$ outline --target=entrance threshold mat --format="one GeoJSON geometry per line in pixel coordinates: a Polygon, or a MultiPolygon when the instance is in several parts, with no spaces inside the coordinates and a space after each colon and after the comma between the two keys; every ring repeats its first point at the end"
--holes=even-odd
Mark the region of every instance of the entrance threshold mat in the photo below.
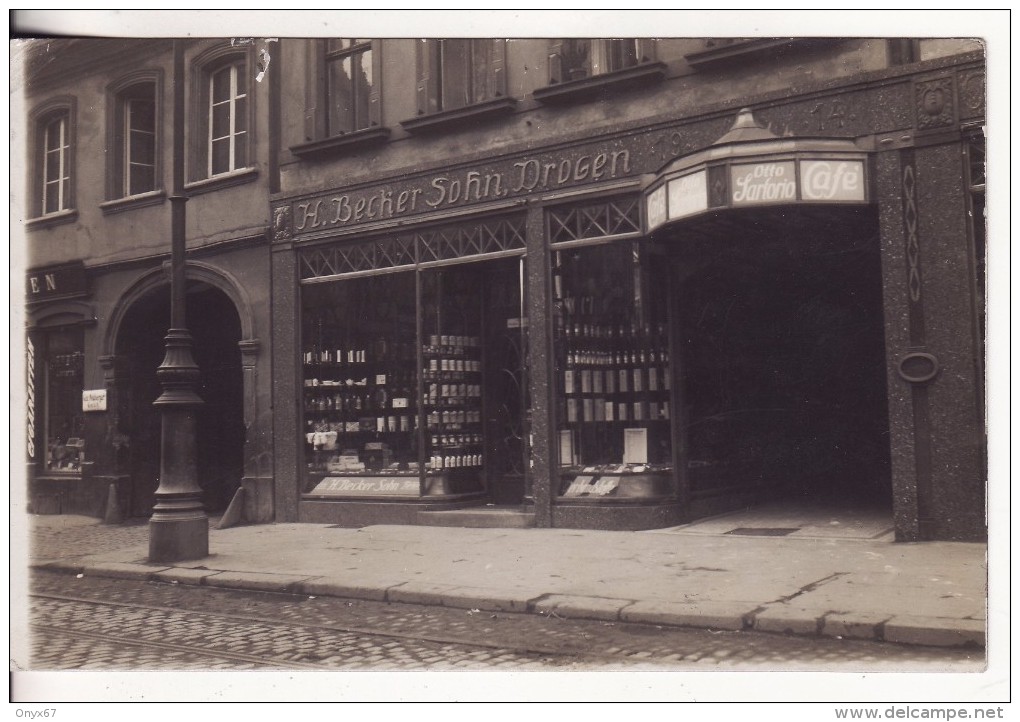
{"type": "Polygon", "coordinates": [[[797,531],[801,531],[799,527],[795,528],[766,528],[742,527],[726,532],[726,534],[731,535],[760,536],[785,536],[797,531]]]}

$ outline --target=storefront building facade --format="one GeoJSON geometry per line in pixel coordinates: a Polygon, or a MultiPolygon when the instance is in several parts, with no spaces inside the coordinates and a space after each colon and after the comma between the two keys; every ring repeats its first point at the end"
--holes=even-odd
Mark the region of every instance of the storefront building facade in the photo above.
{"type": "MultiPolygon", "coordinates": [[[[900,540],[977,539],[985,536],[984,311],[984,55],[974,41],[850,39],[384,40],[378,39],[186,40],[184,136],[188,320],[202,377],[198,474],[207,509],[216,513],[243,487],[245,522],[458,524],[476,510],[505,525],[618,529],[661,528],[761,502],[878,506],[891,514],[900,540]]],[[[172,41],[34,40],[26,57],[26,466],[30,511],[147,516],[159,476],[160,417],[153,407],[168,321],[173,82],[172,41]]]]}
{"type": "Polygon", "coordinates": [[[938,41],[662,40],[284,40],[279,55],[278,191],[270,195],[275,519],[322,523],[447,523],[451,509],[492,509],[519,525],[635,529],[663,527],[766,500],[880,505],[892,511],[899,539],[975,539],[985,536],[983,377],[983,193],[984,67],[979,45],[938,41]]]}
{"type": "Polygon", "coordinates": [[[163,360],[170,313],[169,274],[173,148],[172,91],[174,81],[184,82],[188,106],[183,127],[187,205],[187,320],[195,342],[203,406],[199,413],[198,480],[208,512],[221,513],[239,487],[246,488],[246,513],[251,521],[273,520],[268,207],[270,173],[268,148],[269,96],[253,77],[257,49],[220,39],[184,42],[184,75],[175,78],[171,40],[64,39],[19,42],[17,64],[24,78],[26,169],[24,230],[26,378],[25,463],[28,511],[119,518],[150,515],[159,481],[161,417],[151,403],[162,393],[155,371],[163,360]]]}

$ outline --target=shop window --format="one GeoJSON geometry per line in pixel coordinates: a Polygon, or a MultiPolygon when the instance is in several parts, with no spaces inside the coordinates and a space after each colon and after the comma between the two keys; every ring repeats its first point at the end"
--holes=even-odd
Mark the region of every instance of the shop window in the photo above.
{"type": "Polygon", "coordinates": [[[57,329],[28,338],[28,388],[32,414],[30,436],[29,455],[45,473],[80,474],[84,455],[84,417],[82,409],[83,373],[83,332],[79,329],[57,329]]]}
{"type": "Polygon", "coordinates": [[[305,492],[321,496],[383,496],[419,494],[418,395],[416,333],[416,281],[413,273],[397,273],[305,287],[302,296],[303,309],[304,427],[307,474],[305,492]]]}
{"type": "Polygon", "coordinates": [[[74,103],[72,99],[58,99],[37,110],[34,119],[34,215],[41,218],[57,215],[66,215],[74,206],[74,136],[75,132],[74,103]]]}
{"type": "Polygon", "coordinates": [[[671,378],[666,310],[666,281],[662,263],[654,264],[649,247],[637,241],[553,251],[553,286],[556,324],[555,349],[557,368],[557,437],[563,498],[610,498],[668,495],[672,489],[671,378]]]}

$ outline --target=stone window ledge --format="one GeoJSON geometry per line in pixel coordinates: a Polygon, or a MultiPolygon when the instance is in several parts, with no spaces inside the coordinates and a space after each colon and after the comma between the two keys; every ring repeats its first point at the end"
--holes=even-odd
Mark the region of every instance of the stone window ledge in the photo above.
{"type": "Polygon", "coordinates": [[[184,189],[190,195],[198,195],[255,181],[258,176],[258,170],[254,168],[245,168],[185,184],[184,189]]]}
{"type": "Polygon", "coordinates": [[[165,201],[166,193],[162,189],[125,197],[105,202],[100,204],[100,208],[104,214],[112,214],[132,210],[137,208],[161,204],[165,201]]]}
{"type": "Polygon", "coordinates": [[[616,71],[563,82],[537,89],[532,93],[535,100],[546,104],[567,103],[588,100],[610,91],[618,91],[661,81],[666,75],[666,65],[660,61],[638,65],[616,71]]]}
{"type": "Polygon", "coordinates": [[[512,98],[496,98],[496,99],[475,104],[461,108],[424,115],[401,122],[401,126],[410,133],[429,132],[443,130],[460,125],[464,123],[482,120],[509,114],[516,105],[516,100],[512,98]]]}
{"type": "Polygon", "coordinates": [[[294,145],[290,147],[291,152],[304,160],[314,160],[322,156],[328,156],[351,152],[383,142],[388,139],[391,129],[384,127],[375,127],[294,145]]]}
{"type": "Polygon", "coordinates": [[[48,228],[76,221],[78,217],[78,212],[76,208],[67,210],[56,212],[28,220],[25,224],[29,231],[48,228]]]}

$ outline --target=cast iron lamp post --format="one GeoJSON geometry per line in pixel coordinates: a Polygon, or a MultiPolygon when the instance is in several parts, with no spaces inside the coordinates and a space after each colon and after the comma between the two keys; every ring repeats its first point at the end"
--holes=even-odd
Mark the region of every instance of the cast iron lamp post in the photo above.
{"type": "Polygon", "coordinates": [[[166,339],[166,355],[156,373],[164,391],[154,404],[162,416],[160,476],[153,513],[149,523],[149,561],[167,562],[197,559],[208,556],[208,519],[201,500],[201,490],[197,482],[197,413],[203,402],[196,392],[199,378],[199,370],[192,357],[192,337],[185,324],[185,206],[187,198],[183,191],[184,129],[184,67],[182,41],[173,40],[173,185],[171,197],[171,320],[166,339]]]}

